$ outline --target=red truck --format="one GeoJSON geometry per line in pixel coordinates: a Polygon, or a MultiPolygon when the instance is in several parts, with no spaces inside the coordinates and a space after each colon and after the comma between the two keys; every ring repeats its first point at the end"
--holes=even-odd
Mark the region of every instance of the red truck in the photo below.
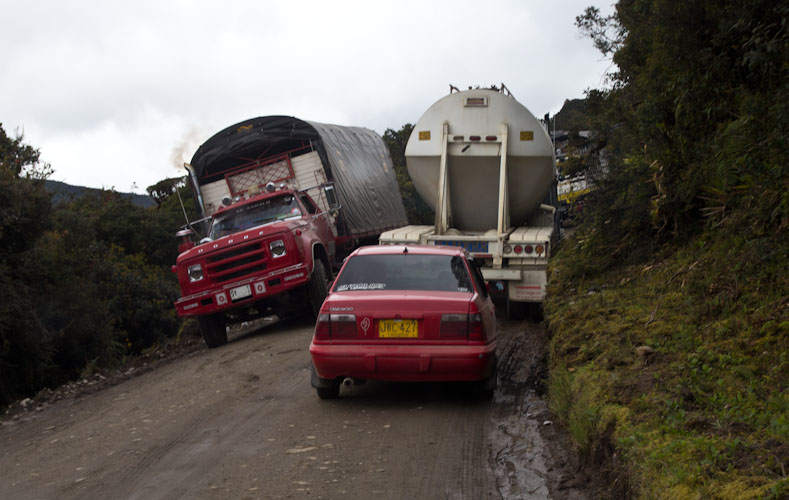
{"type": "Polygon", "coordinates": [[[214,135],[198,149],[187,168],[195,196],[204,217],[202,232],[194,222],[178,234],[183,238],[174,270],[177,274],[183,296],[174,303],[179,316],[196,316],[206,344],[213,348],[227,343],[227,324],[272,315],[285,316],[307,309],[316,315],[327,293],[327,285],[342,259],[361,244],[375,244],[380,232],[406,224],[406,216],[388,150],[380,136],[367,129],[315,123],[284,116],[270,116],[251,119],[229,127],[214,135]]]}

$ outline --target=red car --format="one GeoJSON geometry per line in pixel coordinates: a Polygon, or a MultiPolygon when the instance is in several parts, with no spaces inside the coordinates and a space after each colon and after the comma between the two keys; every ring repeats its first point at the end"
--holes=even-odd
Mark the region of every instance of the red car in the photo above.
{"type": "Polygon", "coordinates": [[[321,399],[337,398],[341,385],[370,379],[396,381],[470,381],[482,396],[491,397],[496,385],[496,325],[495,310],[478,265],[461,248],[438,246],[373,246],[359,248],[348,257],[320,310],[310,351],[312,362],[311,382],[321,399]]]}

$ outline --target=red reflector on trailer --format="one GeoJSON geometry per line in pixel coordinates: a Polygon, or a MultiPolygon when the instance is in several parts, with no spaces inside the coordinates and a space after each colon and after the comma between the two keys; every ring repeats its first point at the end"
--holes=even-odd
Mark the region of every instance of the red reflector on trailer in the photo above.
{"type": "Polygon", "coordinates": [[[471,141],[480,141],[481,139],[481,137],[476,135],[472,135],[474,136],[470,136],[469,139],[471,141]]]}
{"type": "Polygon", "coordinates": [[[515,253],[518,254],[522,253],[523,249],[521,245],[515,245],[514,250],[515,253]]]}
{"type": "Polygon", "coordinates": [[[495,141],[497,140],[497,136],[489,135],[490,136],[486,136],[486,141],[495,141]]]}
{"type": "Polygon", "coordinates": [[[525,253],[530,254],[533,252],[533,247],[530,245],[526,245],[524,248],[525,253]]]}

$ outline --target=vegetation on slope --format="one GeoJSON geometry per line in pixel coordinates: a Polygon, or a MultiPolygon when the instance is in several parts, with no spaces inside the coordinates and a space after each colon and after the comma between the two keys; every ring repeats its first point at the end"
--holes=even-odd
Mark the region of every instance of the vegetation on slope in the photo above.
{"type": "Polygon", "coordinates": [[[552,270],[547,319],[554,334],[550,354],[554,364],[550,396],[555,410],[563,417],[586,458],[599,463],[618,451],[627,462],[634,491],[644,498],[755,498],[786,495],[786,458],[789,454],[789,398],[786,393],[789,367],[789,263],[789,244],[756,236],[734,219],[721,230],[694,239],[692,243],[673,247],[637,264],[617,266],[581,278],[578,272],[584,261],[577,258],[584,240],[575,240],[563,249],[552,270]]]}
{"type": "Polygon", "coordinates": [[[159,341],[177,334],[180,325],[171,304],[178,295],[177,283],[169,269],[176,257],[176,245],[173,236],[183,217],[176,197],[157,199],[159,207],[144,208],[134,205],[130,199],[112,191],[89,191],[80,197],[53,204],[43,182],[52,170],[39,162],[39,151],[25,144],[21,136],[9,137],[0,126],[0,409],[15,399],[32,395],[44,387],[54,387],[94,369],[117,366],[129,355],[137,353],[159,341]]]}
{"type": "Polygon", "coordinates": [[[592,7],[577,19],[580,27],[617,66],[607,89],[589,91],[587,101],[598,143],[581,163],[587,178],[595,187],[586,204],[583,220],[552,264],[546,318],[552,331],[550,396],[553,409],[563,419],[586,458],[612,472],[619,496],[645,498],[785,498],[789,493],[786,471],[789,452],[789,238],[789,178],[786,161],[789,156],[789,73],[789,7],[773,2],[622,0],[611,17],[604,18],[592,7]]]}
{"type": "Polygon", "coordinates": [[[389,149],[403,202],[409,223],[415,225],[432,225],[435,217],[434,212],[422,199],[417,192],[408,174],[405,155],[406,145],[415,125],[407,123],[398,130],[388,129],[384,132],[383,139],[389,149]]]}

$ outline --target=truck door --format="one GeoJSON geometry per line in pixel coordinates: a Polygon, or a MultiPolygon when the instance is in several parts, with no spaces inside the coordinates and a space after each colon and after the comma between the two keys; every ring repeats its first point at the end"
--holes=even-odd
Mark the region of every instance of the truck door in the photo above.
{"type": "Polygon", "coordinates": [[[330,260],[334,259],[335,248],[334,241],[334,236],[329,226],[328,213],[320,211],[319,207],[313,201],[310,196],[305,193],[299,193],[299,197],[307,212],[311,218],[310,227],[316,234],[321,241],[325,244],[330,260]]]}

